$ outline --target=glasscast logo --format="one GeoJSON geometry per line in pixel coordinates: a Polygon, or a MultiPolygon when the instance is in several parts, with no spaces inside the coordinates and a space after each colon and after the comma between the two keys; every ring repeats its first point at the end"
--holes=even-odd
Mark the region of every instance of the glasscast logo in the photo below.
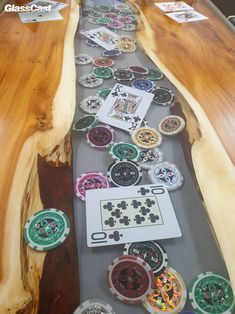
{"type": "Polygon", "coordinates": [[[51,11],[52,7],[52,5],[38,5],[34,4],[26,6],[18,6],[13,4],[6,4],[4,8],[5,12],[47,12],[51,11]]]}

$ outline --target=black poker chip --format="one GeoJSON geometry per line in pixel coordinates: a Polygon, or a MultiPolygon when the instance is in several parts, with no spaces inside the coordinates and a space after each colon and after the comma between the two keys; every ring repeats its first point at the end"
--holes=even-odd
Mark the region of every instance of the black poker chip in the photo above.
{"type": "Polygon", "coordinates": [[[155,87],[157,88],[153,91],[152,92],[154,95],[153,102],[156,104],[165,106],[166,105],[170,105],[174,98],[174,93],[170,89],[163,87],[155,87]]]}
{"type": "Polygon", "coordinates": [[[160,274],[164,271],[168,264],[168,257],[164,248],[155,241],[146,241],[144,242],[128,243],[125,245],[123,254],[126,255],[132,255],[137,256],[143,259],[151,268],[152,269],[155,276],[160,274]]]}
{"type": "Polygon", "coordinates": [[[118,80],[119,81],[131,81],[134,77],[133,73],[128,69],[122,68],[118,68],[113,70],[113,75],[114,79],[118,80]]]}
{"type": "Polygon", "coordinates": [[[111,164],[108,169],[107,174],[108,179],[113,185],[118,187],[123,186],[131,186],[136,185],[141,181],[142,175],[142,171],[138,164],[133,161],[128,160],[124,159],[125,160],[118,160],[111,164]]]}

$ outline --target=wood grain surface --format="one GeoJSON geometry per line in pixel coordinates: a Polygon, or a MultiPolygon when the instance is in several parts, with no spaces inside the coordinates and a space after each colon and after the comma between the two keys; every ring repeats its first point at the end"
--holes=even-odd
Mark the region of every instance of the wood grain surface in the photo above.
{"type": "Polygon", "coordinates": [[[181,103],[181,110],[187,121],[187,141],[190,146],[191,159],[198,184],[204,200],[209,219],[216,236],[226,263],[234,289],[235,289],[235,270],[234,266],[235,254],[235,242],[233,234],[235,227],[235,148],[233,144],[235,136],[235,33],[212,3],[207,0],[186,0],[194,9],[207,16],[209,20],[179,24],[167,17],[160,9],[155,6],[153,2],[165,2],[162,0],[131,0],[131,2],[140,13],[139,26],[137,33],[139,41],[146,53],[153,61],[167,76],[183,95],[181,103]]]}
{"type": "MultiPolygon", "coordinates": [[[[42,313],[57,313],[63,300],[67,299],[66,309],[59,313],[70,313],[79,302],[79,293],[78,270],[75,239],[73,230],[68,241],[56,251],[47,254],[34,251],[24,244],[22,233],[24,224],[29,217],[39,210],[53,204],[66,211],[70,216],[73,229],[72,200],[71,193],[66,201],[58,197],[71,188],[71,155],[67,145],[62,144],[71,126],[75,109],[75,77],[74,54],[74,38],[79,18],[79,6],[72,0],[64,0],[70,5],[61,11],[64,19],[60,21],[22,24],[17,13],[5,13],[0,16],[0,147],[1,154],[0,163],[1,182],[0,187],[1,202],[0,207],[0,313],[37,313],[40,299],[40,308],[44,309],[42,313]],[[65,285],[58,285],[52,289],[50,296],[45,296],[45,292],[39,290],[39,283],[42,276],[41,287],[45,290],[45,281],[49,279],[50,287],[55,285],[59,269],[61,282],[64,280],[65,285]],[[64,185],[60,185],[55,178],[60,175],[61,168],[54,168],[50,180],[45,179],[52,171],[49,166],[63,165],[65,175],[64,185]],[[37,160],[39,155],[46,156],[44,162],[37,160]],[[47,306],[47,312],[43,306],[43,296],[47,306]],[[44,187],[39,188],[39,182],[45,182],[44,187]],[[67,278],[71,279],[70,285],[66,284],[67,278]],[[56,265],[53,273],[52,262],[56,265]]],[[[20,5],[28,1],[16,1],[20,5]]]]}

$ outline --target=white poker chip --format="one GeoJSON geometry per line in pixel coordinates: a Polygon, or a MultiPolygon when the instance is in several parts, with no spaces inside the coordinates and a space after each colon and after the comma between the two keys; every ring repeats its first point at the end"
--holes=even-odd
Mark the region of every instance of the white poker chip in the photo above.
{"type": "Polygon", "coordinates": [[[148,174],[151,183],[156,184],[165,184],[165,185],[169,191],[175,190],[176,189],[182,186],[183,182],[183,176],[181,172],[175,164],[167,162],[163,162],[156,165],[156,166],[149,169],[148,174]]]}
{"type": "Polygon", "coordinates": [[[175,135],[179,133],[183,130],[185,126],[185,122],[184,119],[179,116],[175,115],[170,115],[161,120],[161,121],[159,125],[159,131],[163,134],[169,136],[175,135]]]}
{"type": "Polygon", "coordinates": [[[80,108],[85,112],[93,114],[96,114],[103,104],[104,102],[102,98],[97,96],[90,96],[86,98],[80,103],[80,108]]]}
{"type": "Polygon", "coordinates": [[[92,299],[84,302],[72,313],[75,314],[115,314],[115,313],[110,305],[104,301],[99,299],[92,299]]]}
{"type": "Polygon", "coordinates": [[[82,86],[90,88],[94,88],[99,86],[103,84],[103,79],[99,78],[98,78],[94,75],[90,73],[88,74],[86,74],[81,77],[80,76],[79,82],[82,86]]]}
{"type": "Polygon", "coordinates": [[[148,170],[149,169],[164,161],[164,155],[162,151],[158,148],[153,148],[155,149],[141,149],[141,151],[138,163],[141,168],[144,169],[148,170]]]}
{"type": "Polygon", "coordinates": [[[93,59],[90,55],[81,53],[77,55],[75,55],[75,64],[80,65],[85,65],[90,64],[93,60],[93,59]]]}

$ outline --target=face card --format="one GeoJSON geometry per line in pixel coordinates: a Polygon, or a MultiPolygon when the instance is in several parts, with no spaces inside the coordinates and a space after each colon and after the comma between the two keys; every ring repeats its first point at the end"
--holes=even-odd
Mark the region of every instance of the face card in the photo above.
{"type": "Polygon", "coordinates": [[[207,17],[195,11],[183,11],[181,12],[167,13],[166,15],[170,17],[172,19],[179,23],[184,23],[196,21],[208,19],[207,17]]]}
{"type": "Polygon", "coordinates": [[[125,86],[120,84],[116,84],[105,101],[104,104],[97,113],[97,117],[100,121],[130,132],[132,132],[141,125],[141,123],[149,107],[154,96],[153,94],[133,88],[125,86]]]}
{"type": "Polygon", "coordinates": [[[83,32],[83,33],[86,37],[90,39],[102,47],[107,50],[111,50],[116,48],[119,37],[120,36],[111,31],[105,27],[100,27],[98,28],[83,32]]]}
{"type": "Polygon", "coordinates": [[[63,18],[59,12],[57,11],[52,11],[48,12],[29,12],[19,13],[20,18],[23,23],[29,23],[40,22],[58,20],[62,20],[63,18]]]}
{"type": "Polygon", "coordinates": [[[58,11],[67,6],[69,5],[65,3],[64,3],[51,0],[36,0],[32,1],[26,4],[29,6],[33,5],[33,4],[38,6],[42,6],[42,7],[51,5],[51,10],[58,10],[58,11]]]}
{"type": "Polygon", "coordinates": [[[162,11],[167,12],[173,12],[180,11],[193,10],[193,8],[189,5],[183,1],[178,1],[180,2],[168,2],[156,3],[154,4],[162,10],[162,11]]]}
{"type": "Polygon", "coordinates": [[[87,190],[86,195],[86,213],[87,235],[87,244],[89,247],[102,246],[121,244],[129,242],[147,241],[178,237],[182,236],[178,223],[167,189],[162,185],[146,185],[142,186],[135,186],[94,190],[87,190]]]}

